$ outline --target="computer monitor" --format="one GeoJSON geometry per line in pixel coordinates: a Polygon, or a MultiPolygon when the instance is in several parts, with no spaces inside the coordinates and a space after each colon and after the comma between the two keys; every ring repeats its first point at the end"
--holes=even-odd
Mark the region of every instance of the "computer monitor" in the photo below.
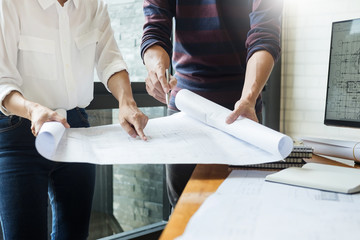
{"type": "Polygon", "coordinates": [[[328,72],[328,76],[326,100],[325,117],[324,124],[332,126],[360,127],[360,18],[345,21],[335,22],[332,25],[332,31],[330,51],[330,56],[328,72]]]}

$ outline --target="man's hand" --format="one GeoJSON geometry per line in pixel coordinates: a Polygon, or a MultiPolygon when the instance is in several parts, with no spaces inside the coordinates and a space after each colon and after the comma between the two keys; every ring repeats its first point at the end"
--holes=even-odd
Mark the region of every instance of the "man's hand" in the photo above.
{"type": "Polygon", "coordinates": [[[146,85],[146,89],[149,94],[162,103],[166,103],[166,93],[167,93],[176,86],[177,82],[176,78],[170,75],[170,80],[168,84],[167,82],[165,72],[166,69],[169,69],[170,63],[170,59],[166,51],[162,47],[155,45],[147,49],[144,54],[144,62],[148,71],[148,75],[145,80],[146,85]]]}
{"type": "Polygon", "coordinates": [[[226,122],[228,124],[229,124],[233,123],[236,119],[240,117],[240,116],[245,117],[252,120],[256,122],[259,122],[255,111],[254,104],[251,104],[251,103],[241,99],[235,103],[235,108],[229,116],[227,117],[226,122]]]}
{"type": "Polygon", "coordinates": [[[234,122],[239,116],[243,116],[252,120],[258,122],[255,110],[256,100],[259,96],[269,77],[271,72],[274,65],[274,60],[271,54],[265,50],[261,50],[256,52],[252,55],[248,61],[246,70],[244,87],[241,96],[240,100],[236,102],[234,110],[226,119],[226,123],[230,124],[234,122]]]}

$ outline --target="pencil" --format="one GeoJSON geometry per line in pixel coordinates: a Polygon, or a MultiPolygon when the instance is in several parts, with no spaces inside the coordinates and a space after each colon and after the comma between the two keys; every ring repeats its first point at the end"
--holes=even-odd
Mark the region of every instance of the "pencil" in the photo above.
{"type": "MultiPolygon", "coordinates": [[[[166,104],[167,105],[169,105],[170,95],[170,91],[166,93],[165,92],[166,104]]],[[[169,73],[169,69],[166,69],[165,73],[167,82],[169,85],[170,78],[169,73]]]]}

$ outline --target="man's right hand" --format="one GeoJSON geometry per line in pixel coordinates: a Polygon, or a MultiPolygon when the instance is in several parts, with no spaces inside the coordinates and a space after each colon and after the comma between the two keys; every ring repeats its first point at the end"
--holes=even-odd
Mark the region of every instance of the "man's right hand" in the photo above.
{"type": "Polygon", "coordinates": [[[167,53],[162,47],[157,45],[153,45],[145,51],[144,56],[144,62],[148,71],[148,75],[145,81],[146,85],[146,89],[149,94],[159,101],[165,104],[166,102],[166,93],[167,93],[176,86],[177,82],[176,78],[170,75],[170,80],[168,84],[167,82],[165,72],[166,69],[169,69],[170,63],[170,59],[167,53]]]}

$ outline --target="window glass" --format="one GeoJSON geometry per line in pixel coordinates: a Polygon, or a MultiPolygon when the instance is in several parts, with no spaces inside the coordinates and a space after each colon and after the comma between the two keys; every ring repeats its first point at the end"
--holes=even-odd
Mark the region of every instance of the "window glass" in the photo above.
{"type": "MultiPolygon", "coordinates": [[[[164,185],[164,165],[150,164],[123,165],[97,166],[97,176],[90,228],[90,234],[89,239],[96,239],[136,229],[150,224],[159,222],[164,219],[163,213],[164,185]]],[[[140,55],[140,49],[142,30],[144,19],[142,7],[144,0],[105,0],[108,6],[108,10],[114,32],[114,36],[118,44],[120,50],[128,67],[131,82],[144,82],[147,72],[140,55]]],[[[91,126],[110,124],[118,124],[118,109],[100,109],[96,110],[88,110],[91,126]]],[[[166,107],[148,107],[139,109],[151,118],[166,116],[166,107]]],[[[95,76],[95,81],[99,81],[96,75],[95,76]]]]}
{"type": "MultiPolygon", "coordinates": [[[[133,230],[154,223],[160,222],[164,219],[163,212],[163,200],[165,195],[164,186],[164,165],[156,164],[143,164],[125,165],[119,164],[111,166],[97,166],[95,193],[93,203],[93,208],[91,218],[89,239],[97,239],[115,234],[133,230]]],[[[118,109],[100,109],[98,110],[87,110],[91,126],[95,126],[107,124],[118,124],[118,109]]],[[[165,116],[165,107],[148,107],[140,109],[151,118],[165,116]]]]}

